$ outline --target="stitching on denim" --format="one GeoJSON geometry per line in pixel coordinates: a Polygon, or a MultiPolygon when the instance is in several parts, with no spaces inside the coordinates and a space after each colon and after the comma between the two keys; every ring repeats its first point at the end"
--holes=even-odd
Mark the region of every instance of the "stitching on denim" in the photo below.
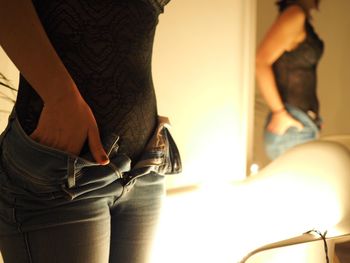
{"type": "Polygon", "coordinates": [[[27,234],[25,233],[23,233],[23,237],[24,237],[25,244],[27,255],[29,262],[29,263],[33,263],[31,253],[29,244],[27,234]]]}
{"type": "Polygon", "coordinates": [[[47,146],[46,146],[35,141],[28,136],[23,129],[18,119],[16,114],[14,113],[9,122],[10,126],[12,126],[8,128],[12,128],[13,125],[15,125],[23,140],[21,141],[23,142],[29,147],[34,150],[48,155],[54,157],[58,158],[63,159],[67,158],[67,156],[71,156],[70,154],[60,150],[47,146]]]}
{"type": "Polygon", "coordinates": [[[95,165],[95,163],[83,158],[82,157],[73,155],[67,152],[62,151],[39,143],[30,138],[24,131],[19,122],[17,118],[14,118],[10,128],[12,128],[12,124],[13,125],[17,126],[19,134],[23,143],[32,150],[46,155],[49,157],[58,159],[64,161],[65,161],[70,158],[74,159],[78,159],[84,162],[82,163],[95,165]]]}
{"type": "Polygon", "coordinates": [[[126,192],[127,194],[127,187],[126,185],[122,185],[123,189],[122,192],[118,197],[116,196],[112,204],[112,206],[115,206],[118,201],[123,197],[126,192]]]}
{"type": "Polygon", "coordinates": [[[20,233],[22,232],[20,223],[19,222],[17,218],[17,213],[16,209],[17,205],[17,199],[18,198],[14,197],[13,204],[13,210],[12,217],[13,215],[13,220],[15,223],[17,227],[18,232],[20,233]]]}
{"type": "Polygon", "coordinates": [[[31,139],[23,130],[18,120],[19,119],[15,119],[11,126],[13,125],[17,126],[18,129],[17,129],[23,139],[22,141],[29,147],[33,150],[49,155],[53,157],[59,158],[61,159],[65,158],[70,155],[69,154],[64,152],[57,149],[52,148],[41,144],[31,139]]]}
{"type": "Polygon", "coordinates": [[[123,177],[123,175],[119,168],[113,163],[111,161],[108,165],[109,169],[110,167],[111,169],[115,174],[117,178],[118,179],[122,179],[123,177]]]}

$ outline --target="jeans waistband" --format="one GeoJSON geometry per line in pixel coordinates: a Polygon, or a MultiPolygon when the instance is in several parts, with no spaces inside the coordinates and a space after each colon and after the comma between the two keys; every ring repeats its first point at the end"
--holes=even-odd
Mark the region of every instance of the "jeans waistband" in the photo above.
{"type": "Polygon", "coordinates": [[[159,117],[159,123],[157,128],[144,151],[141,158],[131,170],[131,159],[122,153],[118,153],[118,136],[113,136],[113,139],[102,138],[103,145],[109,156],[111,162],[103,167],[92,160],[91,155],[81,156],[76,156],[38,143],[30,138],[23,130],[16,116],[15,110],[9,117],[9,121],[7,126],[1,137],[1,143],[2,157],[7,165],[17,169],[22,174],[27,174],[31,181],[48,186],[44,189],[48,191],[56,190],[59,185],[72,199],[82,193],[76,191],[79,185],[86,184],[86,180],[94,176],[109,177],[111,181],[119,179],[122,184],[126,184],[132,180],[143,175],[153,172],[160,174],[176,173],[181,171],[181,160],[176,146],[167,128],[169,122],[166,117],[159,117]]]}

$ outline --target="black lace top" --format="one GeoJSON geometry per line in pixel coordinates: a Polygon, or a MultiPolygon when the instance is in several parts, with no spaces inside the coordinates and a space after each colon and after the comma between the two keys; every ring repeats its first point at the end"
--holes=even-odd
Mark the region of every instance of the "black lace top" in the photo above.
{"type": "MultiPolygon", "coordinates": [[[[170,0],[41,0],[33,0],[35,7],[48,36],[61,59],[70,73],[82,95],[93,111],[102,136],[120,136],[119,144],[122,151],[135,160],[139,156],[155,127],[157,119],[156,97],[152,81],[151,65],[153,41],[159,14],[163,12],[163,8],[170,0]]],[[[27,81],[21,75],[17,101],[15,107],[20,121],[25,131],[30,134],[36,127],[43,103],[37,94],[27,81]]]]}
{"type": "Polygon", "coordinates": [[[319,104],[316,91],[317,81],[317,77],[316,72],[318,63],[322,55],[324,47],[322,40],[318,37],[309,21],[307,19],[305,23],[306,36],[305,40],[300,43],[296,48],[288,52],[284,52],[282,56],[273,64],[273,68],[279,92],[283,102],[297,107],[306,112],[313,111],[318,117],[319,109],[319,104]]]}

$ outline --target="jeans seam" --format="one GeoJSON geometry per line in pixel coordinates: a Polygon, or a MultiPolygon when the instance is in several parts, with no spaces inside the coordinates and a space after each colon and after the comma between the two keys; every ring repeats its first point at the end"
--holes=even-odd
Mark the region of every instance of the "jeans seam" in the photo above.
{"type": "Polygon", "coordinates": [[[16,130],[20,137],[21,137],[21,141],[28,147],[34,151],[37,151],[48,155],[54,158],[62,159],[67,157],[70,154],[63,151],[47,146],[44,145],[35,141],[31,138],[30,139],[30,135],[26,134],[18,120],[16,116],[10,124],[10,125],[12,129],[14,125],[17,129],[16,130]]]}
{"type": "Polygon", "coordinates": [[[13,208],[14,206],[13,213],[13,219],[15,222],[16,223],[18,232],[22,234],[23,236],[25,247],[26,254],[28,259],[28,263],[33,263],[32,258],[30,251],[30,248],[28,240],[27,234],[23,232],[21,228],[21,224],[18,221],[16,214],[16,199],[15,197],[13,208]]]}
{"type": "Polygon", "coordinates": [[[27,254],[28,260],[29,263],[33,263],[31,254],[30,249],[30,248],[27,235],[26,233],[23,233],[23,236],[25,244],[27,254]]]}
{"type": "Polygon", "coordinates": [[[118,201],[124,196],[125,192],[128,192],[125,190],[127,190],[125,185],[122,185],[123,189],[120,195],[115,197],[113,201],[111,207],[110,205],[110,209],[113,205],[114,207],[118,201]]]}

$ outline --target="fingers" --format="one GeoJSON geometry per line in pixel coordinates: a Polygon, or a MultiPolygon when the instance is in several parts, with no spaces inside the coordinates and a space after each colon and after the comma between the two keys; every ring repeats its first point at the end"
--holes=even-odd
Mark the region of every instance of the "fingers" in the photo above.
{"type": "Polygon", "coordinates": [[[97,126],[95,127],[91,127],[88,131],[88,141],[90,149],[91,152],[96,162],[102,165],[105,165],[109,163],[109,159],[102,145],[99,134],[97,126]]]}
{"type": "Polygon", "coordinates": [[[96,162],[102,165],[105,165],[109,163],[109,159],[102,145],[96,121],[90,108],[84,101],[75,104],[71,104],[62,108],[44,106],[39,119],[38,126],[30,136],[35,141],[44,145],[76,155],[79,155],[84,144],[87,138],[91,154],[96,162]]]}
{"type": "Polygon", "coordinates": [[[46,146],[53,147],[53,148],[57,147],[57,142],[56,144],[54,138],[49,137],[46,132],[41,130],[38,126],[29,136],[31,139],[38,143],[46,146]]]}

